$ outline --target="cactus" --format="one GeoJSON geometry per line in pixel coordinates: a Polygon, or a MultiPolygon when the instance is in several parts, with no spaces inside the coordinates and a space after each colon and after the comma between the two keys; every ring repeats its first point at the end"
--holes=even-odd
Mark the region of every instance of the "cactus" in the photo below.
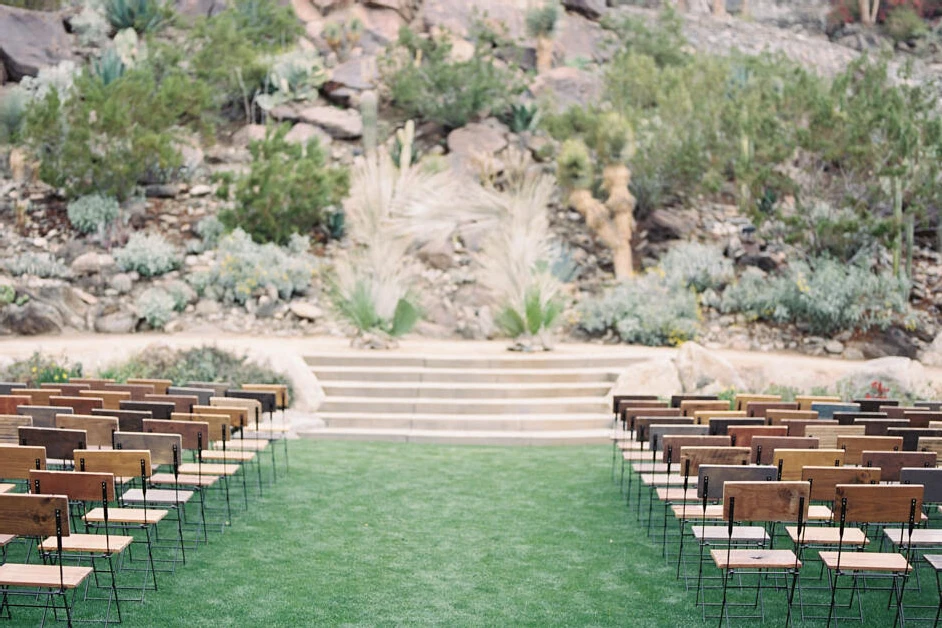
{"type": "Polygon", "coordinates": [[[362,37],[364,30],[363,22],[358,18],[353,18],[345,25],[346,37],[347,42],[351,48],[356,47],[359,43],[362,37]]]}
{"type": "Polygon", "coordinates": [[[362,94],[360,101],[360,111],[363,124],[362,139],[365,153],[370,154],[374,153],[376,149],[378,140],[378,100],[375,92],[368,91],[362,94]]]}
{"type": "Polygon", "coordinates": [[[413,149],[415,137],[415,125],[413,120],[409,120],[402,129],[397,130],[396,136],[400,147],[399,153],[398,164],[400,170],[404,171],[410,167],[413,161],[413,149]]]}
{"type": "Polygon", "coordinates": [[[324,27],[322,33],[325,41],[329,48],[338,54],[342,46],[344,39],[343,27],[339,24],[335,22],[328,22],[324,27]]]}

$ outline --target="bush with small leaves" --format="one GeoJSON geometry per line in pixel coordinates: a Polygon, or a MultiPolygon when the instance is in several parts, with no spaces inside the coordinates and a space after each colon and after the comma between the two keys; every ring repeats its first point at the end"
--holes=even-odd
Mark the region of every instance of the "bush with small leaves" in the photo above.
{"type": "Polygon", "coordinates": [[[152,234],[134,233],[130,238],[126,246],[115,253],[115,259],[119,268],[123,271],[135,271],[144,277],[151,277],[166,273],[178,267],[180,263],[178,251],[160,234],[152,234]]]}
{"type": "Polygon", "coordinates": [[[117,219],[120,214],[120,205],[115,199],[97,194],[91,194],[79,198],[69,203],[67,207],[67,214],[70,222],[75,229],[84,234],[97,232],[101,233],[117,219]]]}
{"type": "Polygon", "coordinates": [[[137,32],[142,34],[154,31],[166,22],[170,16],[170,10],[168,6],[159,0],[106,0],[105,8],[107,20],[118,31],[132,27],[137,32]]]}
{"type": "Polygon", "coordinates": [[[699,293],[709,289],[720,290],[735,277],[732,260],[724,256],[721,250],[717,247],[695,242],[686,242],[673,247],[660,260],[660,266],[669,281],[694,290],[699,293]]]}
{"type": "Polygon", "coordinates": [[[44,278],[65,278],[70,276],[70,270],[61,260],[55,257],[50,253],[37,253],[27,252],[6,260],[4,265],[10,274],[16,276],[29,275],[44,278]]]}
{"type": "Polygon", "coordinates": [[[73,377],[80,377],[84,374],[81,362],[70,363],[69,358],[63,355],[59,358],[55,358],[36,351],[28,358],[16,360],[0,369],[0,377],[3,381],[12,382],[24,382],[31,388],[37,388],[43,383],[66,383],[73,377]]]}
{"type": "Polygon", "coordinates": [[[14,144],[19,140],[26,116],[26,112],[29,101],[29,93],[18,86],[6,91],[0,99],[0,145],[7,143],[14,144]]]}
{"type": "Polygon", "coordinates": [[[170,295],[174,303],[173,309],[178,312],[184,311],[188,304],[196,299],[196,294],[193,288],[188,284],[181,280],[173,280],[166,283],[161,287],[170,295]]]}
{"type": "Polygon", "coordinates": [[[203,241],[204,248],[209,249],[216,247],[221,237],[225,232],[225,225],[221,222],[217,216],[207,216],[199,221],[196,226],[196,232],[203,241]]]}
{"type": "Polygon", "coordinates": [[[175,303],[173,297],[166,291],[157,287],[151,287],[140,294],[136,301],[136,308],[139,316],[144,319],[153,329],[162,329],[171,319],[173,315],[175,303]]]}

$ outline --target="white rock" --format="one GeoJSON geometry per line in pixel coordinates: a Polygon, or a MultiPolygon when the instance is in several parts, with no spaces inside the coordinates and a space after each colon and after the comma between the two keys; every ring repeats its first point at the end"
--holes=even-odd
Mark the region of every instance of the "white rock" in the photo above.
{"type": "Polygon", "coordinates": [[[289,310],[297,317],[303,320],[309,320],[313,321],[323,317],[323,311],[316,305],[309,303],[297,301],[294,301],[289,304],[289,310]]]}
{"type": "Polygon", "coordinates": [[[612,390],[612,394],[636,394],[641,393],[669,397],[682,389],[680,378],[677,366],[671,358],[659,358],[633,365],[620,374],[612,390]]]}
{"type": "Polygon", "coordinates": [[[72,263],[70,267],[73,274],[78,276],[97,273],[114,266],[116,262],[111,255],[103,253],[97,253],[92,251],[79,256],[72,263]]]}
{"type": "Polygon", "coordinates": [[[687,342],[682,345],[678,353],[676,362],[679,376],[685,392],[690,392],[706,388],[708,386],[719,386],[723,388],[733,388],[737,390],[743,390],[747,388],[743,379],[732,364],[724,358],[693,342],[687,342]]]}
{"type": "Polygon", "coordinates": [[[328,106],[314,106],[305,108],[299,112],[299,118],[304,122],[321,127],[334,138],[343,139],[355,139],[361,137],[363,128],[362,118],[358,111],[350,109],[344,109],[328,106]]]}
{"type": "Polygon", "coordinates": [[[191,197],[200,197],[210,195],[213,191],[213,187],[205,184],[197,184],[192,187],[189,192],[191,197]]]}

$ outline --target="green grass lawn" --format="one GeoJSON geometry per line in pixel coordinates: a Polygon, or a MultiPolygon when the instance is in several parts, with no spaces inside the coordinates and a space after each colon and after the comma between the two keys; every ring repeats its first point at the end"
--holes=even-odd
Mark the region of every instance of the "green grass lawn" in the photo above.
{"type": "MultiPolygon", "coordinates": [[[[674,570],[628,512],[610,476],[610,449],[601,447],[517,448],[299,441],[291,443],[291,474],[236,516],[225,534],[211,533],[210,544],[188,554],[190,560],[173,575],[160,574],[158,592],[148,592],[145,603],[124,603],[125,626],[383,625],[514,626],[705,626],[693,597],[674,576],[674,570]]],[[[866,595],[867,626],[889,626],[884,594],[866,595]]],[[[780,593],[768,595],[766,626],[782,625],[780,593]]],[[[935,582],[923,573],[925,603],[935,604],[935,582]]],[[[14,624],[33,625],[37,615],[14,608],[14,624]]]]}

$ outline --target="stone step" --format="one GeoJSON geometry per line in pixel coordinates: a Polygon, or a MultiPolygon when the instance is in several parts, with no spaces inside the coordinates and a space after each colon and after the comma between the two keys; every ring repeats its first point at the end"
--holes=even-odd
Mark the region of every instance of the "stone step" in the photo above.
{"type": "Polygon", "coordinates": [[[392,382],[348,381],[327,381],[322,383],[323,390],[329,401],[337,397],[386,398],[445,399],[457,400],[514,399],[548,398],[553,397],[595,397],[604,398],[612,387],[612,383],[492,383],[392,382]]]}
{"type": "Polygon", "coordinates": [[[362,366],[317,366],[311,368],[320,382],[338,381],[407,382],[494,383],[543,383],[556,382],[587,383],[604,382],[613,383],[618,377],[617,369],[606,367],[569,368],[565,369],[548,369],[449,368],[362,366]]]}
{"type": "Polygon", "coordinates": [[[321,428],[298,432],[300,437],[324,440],[349,440],[451,444],[536,446],[551,445],[600,444],[609,442],[611,431],[603,429],[548,431],[543,432],[499,431],[423,430],[398,429],[321,428]]]}
{"type": "Polygon", "coordinates": [[[444,399],[356,397],[327,396],[318,409],[318,413],[347,412],[370,412],[428,414],[438,413],[449,414],[501,414],[522,415],[576,413],[604,413],[610,410],[608,401],[603,397],[565,397],[518,399],[444,399]]]}
{"type": "Polygon", "coordinates": [[[603,414],[574,414],[515,415],[425,414],[345,412],[322,412],[317,415],[330,428],[387,429],[435,430],[450,431],[517,431],[521,432],[602,429],[611,427],[611,416],[603,414]]]}
{"type": "Polygon", "coordinates": [[[304,357],[306,363],[315,369],[322,367],[365,367],[451,369],[523,369],[527,370],[546,369],[608,368],[620,369],[645,361],[644,357],[627,357],[619,355],[576,355],[559,353],[477,356],[402,354],[385,352],[365,353],[346,352],[318,354],[304,357]]]}

